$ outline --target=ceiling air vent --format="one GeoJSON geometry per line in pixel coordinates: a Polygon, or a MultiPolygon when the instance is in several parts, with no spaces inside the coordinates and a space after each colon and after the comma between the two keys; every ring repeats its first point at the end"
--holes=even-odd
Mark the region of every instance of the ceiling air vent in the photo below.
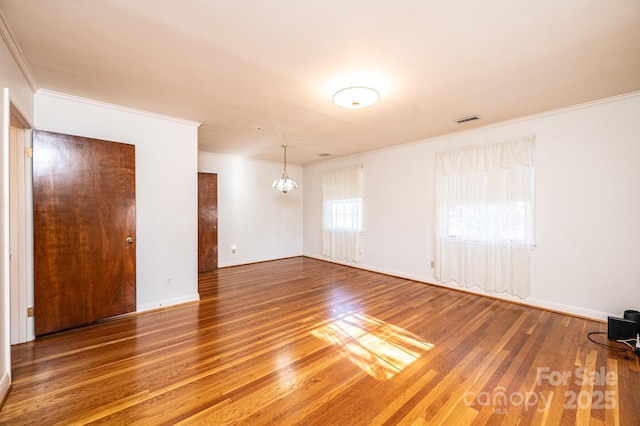
{"type": "Polygon", "coordinates": [[[476,115],[472,115],[474,116],[469,116],[461,118],[455,120],[457,124],[462,124],[477,120],[481,119],[480,118],[480,116],[476,115]]]}

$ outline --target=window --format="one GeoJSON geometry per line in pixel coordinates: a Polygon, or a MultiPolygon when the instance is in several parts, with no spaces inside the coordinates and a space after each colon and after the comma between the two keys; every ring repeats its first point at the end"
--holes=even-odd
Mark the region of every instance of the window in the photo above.
{"type": "Polygon", "coordinates": [[[435,277],[442,282],[454,281],[465,287],[477,286],[490,293],[509,293],[526,298],[530,293],[531,248],[534,244],[533,235],[535,137],[526,137],[520,139],[441,152],[436,153],[436,190],[435,277]]]}
{"type": "Polygon", "coordinates": [[[329,216],[328,225],[329,229],[360,231],[361,229],[362,217],[362,199],[350,199],[346,200],[334,200],[328,201],[329,216]]]}
{"type": "Polygon", "coordinates": [[[471,241],[485,241],[492,239],[498,241],[514,243],[526,243],[526,235],[527,223],[530,216],[531,202],[513,201],[500,204],[486,205],[460,205],[448,206],[447,221],[447,234],[449,238],[465,239],[471,241]],[[491,226],[491,220],[483,220],[483,218],[491,218],[502,226],[491,226]]]}
{"type": "Polygon", "coordinates": [[[363,220],[362,180],[363,170],[362,165],[348,168],[328,171],[323,174],[322,179],[323,214],[322,226],[323,230],[323,254],[332,259],[353,262],[358,262],[360,255],[360,236],[363,220]]]}

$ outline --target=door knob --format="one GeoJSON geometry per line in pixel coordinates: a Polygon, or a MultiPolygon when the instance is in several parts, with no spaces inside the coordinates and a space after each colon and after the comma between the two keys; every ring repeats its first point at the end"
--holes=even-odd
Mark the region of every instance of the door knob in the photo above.
{"type": "Polygon", "coordinates": [[[215,226],[212,227],[214,231],[215,230],[218,228],[215,226]]]}
{"type": "Polygon", "coordinates": [[[130,236],[128,237],[127,237],[125,241],[127,242],[125,243],[132,244],[133,244],[134,240],[134,238],[130,236]]]}

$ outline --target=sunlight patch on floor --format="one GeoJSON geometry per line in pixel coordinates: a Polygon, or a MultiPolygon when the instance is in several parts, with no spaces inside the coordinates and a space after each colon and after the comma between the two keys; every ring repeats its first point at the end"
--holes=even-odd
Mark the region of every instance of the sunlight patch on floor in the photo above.
{"type": "Polygon", "coordinates": [[[379,380],[389,379],[419,358],[421,354],[431,349],[433,344],[426,342],[419,337],[397,326],[361,313],[347,313],[322,322],[311,331],[312,335],[336,346],[342,355],[371,376],[379,380]]]}

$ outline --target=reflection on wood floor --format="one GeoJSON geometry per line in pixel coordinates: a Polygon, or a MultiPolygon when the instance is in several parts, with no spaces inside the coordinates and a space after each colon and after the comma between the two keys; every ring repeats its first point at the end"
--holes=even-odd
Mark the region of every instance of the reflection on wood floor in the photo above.
{"type": "Polygon", "coordinates": [[[199,276],[201,302],[107,320],[91,326],[48,336],[12,348],[13,388],[0,414],[0,424],[244,424],[368,425],[373,424],[640,424],[640,370],[638,362],[586,340],[588,331],[606,331],[605,324],[301,257],[223,269],[199,276]]]}

